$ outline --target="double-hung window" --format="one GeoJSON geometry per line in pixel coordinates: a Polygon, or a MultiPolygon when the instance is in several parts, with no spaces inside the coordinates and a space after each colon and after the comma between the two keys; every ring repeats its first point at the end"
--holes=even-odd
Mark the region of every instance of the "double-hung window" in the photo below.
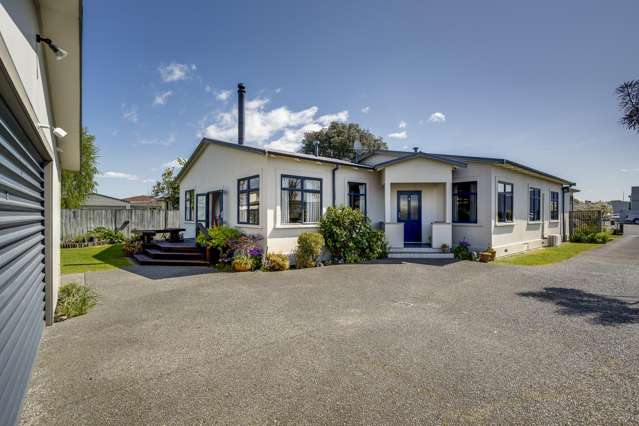
{"type": "Polygon", "coordinates": [[[348,204],[351,208],[360,210],[364,214],[366,214],[366,183],[348,182],[348,204]]]}
{"type": "Polygon", "coordinates": [[[320,219],[322,208],[322,179],[295,176],[285,175],[281,175],[281,224],[290,224],[317,223],[320,219]]]}
{"type": "Polygon", "coordinates": [[[498,184],[498,198],[497,219],[498,223],[509,223],[513,222],[513,183],[501,182],[501,180],[498,184]]]}
{"type": "Polygon", "coordinates": [[[186,221],[193,221],[193,212],[195,208],[194,191],[195,190],[187,190],[186,192],[185,190],[184,219],[186,221]]]}
{"type": "Polygon", "coordinates": [[[531,187],[529,189],[529,221],[534,222],[541,220],[541,191],[539,188],[531,187]]]}
{"type": "Polygon", "coordinates": [[[559,192],[554,191],[550,191],[550,220],[559,220],[559,192]]]}
{"type": "Polygon", "coordinates": [[[238,179],[238,213],[237,224],[244,224],[259,225],[260,188],[260,183],[259,176],[254,176],[238,179]]]}
{"type": "Polygon", "coordinates": [[[460,182],[453,184],[453,192],[452,196],[453,206],[453,223],[477,223],[477,182],[460,182]]]}

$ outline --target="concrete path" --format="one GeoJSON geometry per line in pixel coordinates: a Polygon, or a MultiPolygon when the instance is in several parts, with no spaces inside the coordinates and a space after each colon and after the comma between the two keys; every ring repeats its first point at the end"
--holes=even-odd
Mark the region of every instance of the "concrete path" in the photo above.
{"type": "Polygon", "coordinates": [[[59,323],[46,329],[22,415],[22,424],[261,424],[265,423],[378,424],[416,423],[425,424],[511,423],[554,424],[578,423],[607,424],[639,424],[639,227],[630,227],[629,236],[561,264],[544,267],[520,267],[462,262],[443,265],[401,264],[348,265],[278,273],[225,274],[203,269],[142,268],[87,274],[87,282],[101,294],[100,304],[86,316],[59,323]]]}

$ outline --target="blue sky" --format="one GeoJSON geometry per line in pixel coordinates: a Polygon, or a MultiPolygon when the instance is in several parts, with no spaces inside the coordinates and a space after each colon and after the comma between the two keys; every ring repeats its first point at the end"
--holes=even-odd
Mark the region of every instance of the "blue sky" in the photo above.
{"type": "Polygon", "coordinates": [[[247,143],[294,150],[304,131],[319,128],[334,119],[355,122],[384,138],[393,150],[416,146],[427,152],[504,157],[576,181],[584,199],[616,199],[639,182],[639,135],[621,128],[614,90],[621,81],[639,78],[639,57],[636,53],[638,2],[620,0],[612,3],[590,0],[553,2],[473,1],[437,2],[415,1],[268,1],[90,1],[85,1],[83,70],[84,124],[96,136],[100,154],[99,192],[116,197],[148,193],[164,167],[177,157],[188,157],[203,135],[235,141],[235,87],[239,80],[247,84],[247,143]]]}

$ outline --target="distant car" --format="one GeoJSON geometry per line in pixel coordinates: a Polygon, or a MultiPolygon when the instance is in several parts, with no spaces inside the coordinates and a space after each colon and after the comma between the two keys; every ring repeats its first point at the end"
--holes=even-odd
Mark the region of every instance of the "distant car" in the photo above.
{"type": "Polygon", "coordinates": [[[625,213],[625,222],[628,223],[633,223],[637,225],[639,225],[639,211],[630,211],[625,213]]]}

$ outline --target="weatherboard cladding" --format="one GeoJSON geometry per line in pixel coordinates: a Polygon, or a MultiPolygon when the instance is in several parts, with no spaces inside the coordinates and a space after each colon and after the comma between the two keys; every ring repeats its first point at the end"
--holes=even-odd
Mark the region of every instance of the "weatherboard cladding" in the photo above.
{"type": "Polygon", "coordinates": [[[43,161],[8,109],[4,101],[0,99],[0,424],[16,424],[22,399],[25,394],[30,374],[44,326],[45,293],[44,216],[44,178],[43,161]]]}

